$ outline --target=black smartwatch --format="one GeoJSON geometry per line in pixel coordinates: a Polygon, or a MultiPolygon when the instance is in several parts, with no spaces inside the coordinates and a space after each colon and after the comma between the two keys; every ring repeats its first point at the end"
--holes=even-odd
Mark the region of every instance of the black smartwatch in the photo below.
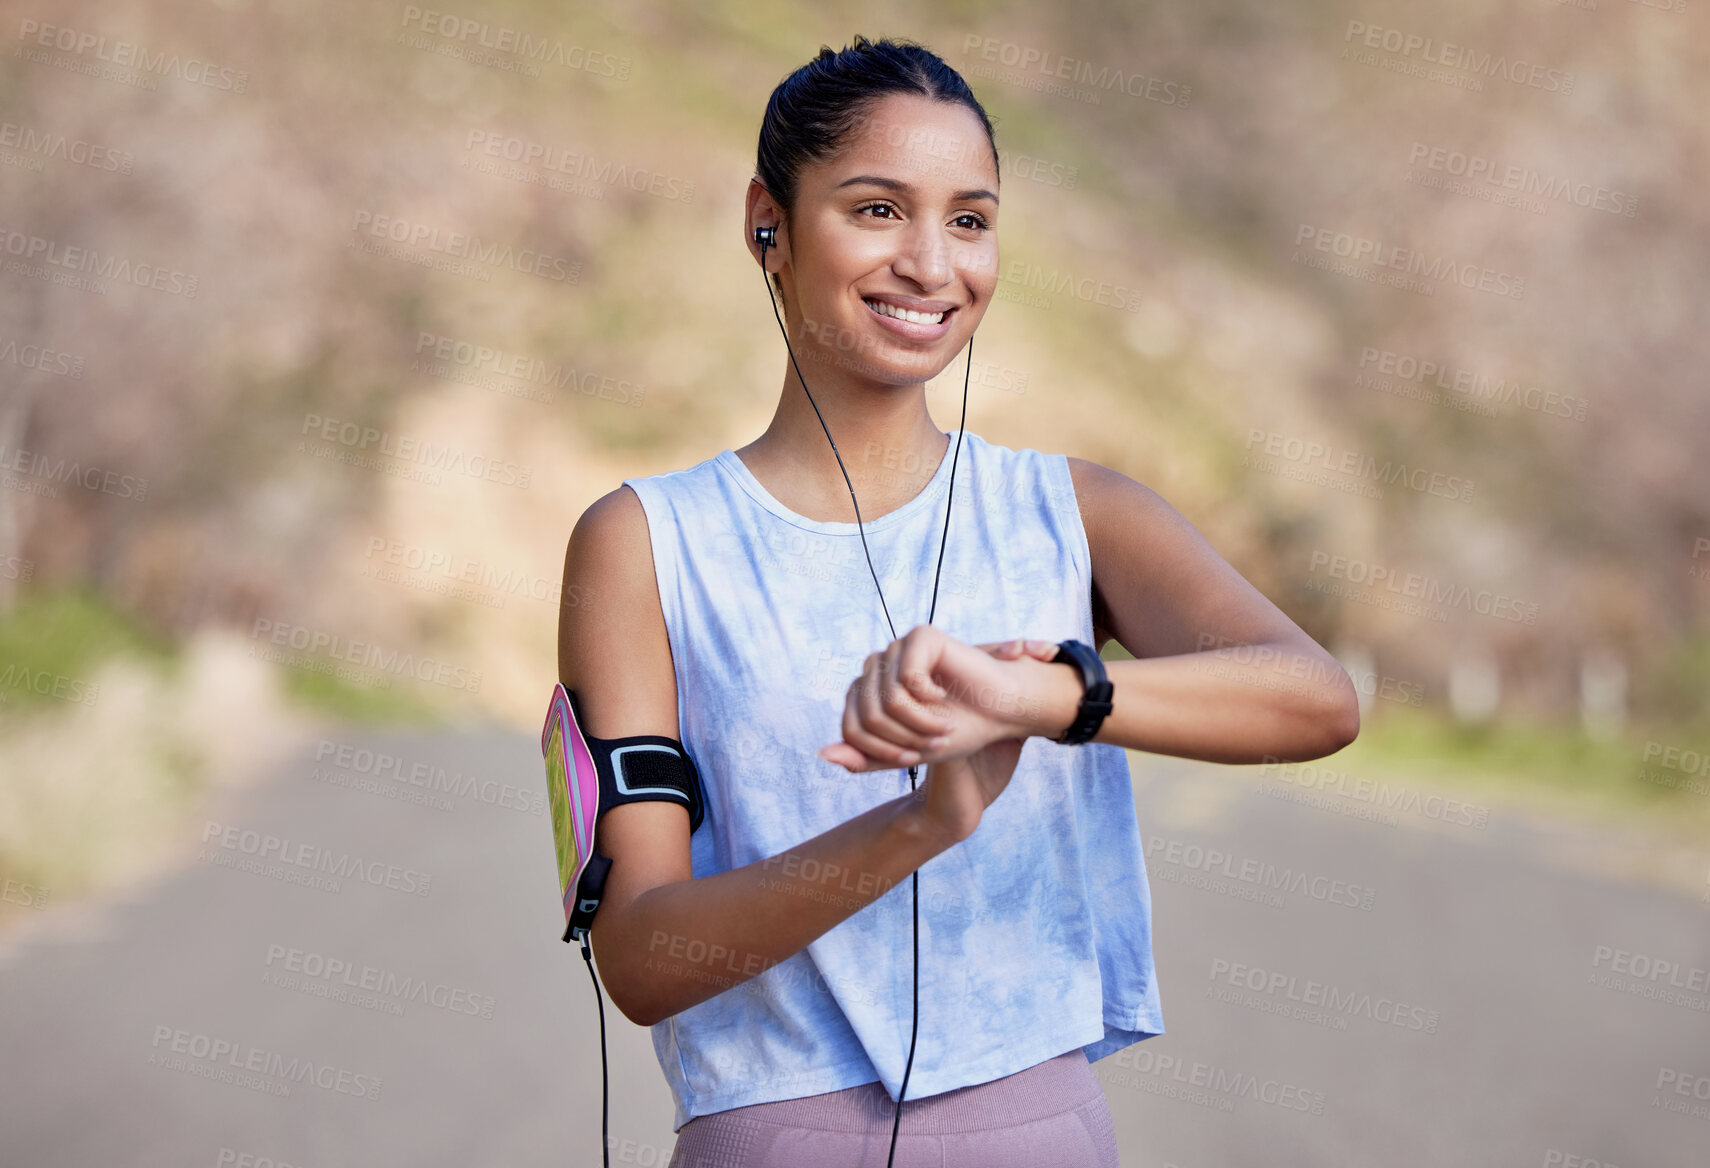
{"type": "Polygon", "coordinates": [[[1086,644],[1075,640],[1059,641],[1059,650],[1051,662],[1069,664],[1077,668],[1083,680],[1084,690],[1075,719],[1064,733],[1053,741],[1062,744],[1083,744],[1092,738],[1112,708],[1113,688],[1097,650],[1086,644]]]}

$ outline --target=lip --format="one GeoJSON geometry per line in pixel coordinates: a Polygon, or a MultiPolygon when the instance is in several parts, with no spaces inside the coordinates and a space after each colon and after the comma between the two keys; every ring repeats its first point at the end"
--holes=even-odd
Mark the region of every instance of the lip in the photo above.
{"type": "Polygon", "coordinates": [[[901,297],[873,297],[915,311],[944,311],[944,317],[936,324],[915,323],[879,313],[866,303],[866,297],[861,300],[868,315],[884,327],[904,338],[920,341],[933,341],[946,336],[957,307],[943,302],[922,301],[901,297]]]}
{"type": "Polygon", "coordinates": [[[882,294],[868,294],[865,298],[881,300],[896,306],[919,312],[929,312],[948,311],[958,307],[954,302],[921,299],[906,295],[886,293],[882,294]]]}

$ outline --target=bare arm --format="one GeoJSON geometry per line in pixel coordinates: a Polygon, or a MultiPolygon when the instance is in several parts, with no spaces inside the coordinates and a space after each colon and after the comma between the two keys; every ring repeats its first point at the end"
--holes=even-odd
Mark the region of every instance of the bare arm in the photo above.
{"type": "MultiPolygon", "coordinates": [[[[1113,637],[1137,659],[1105,663],[1117,700],[1094,740],[1151,752],[1228,763],[1258,762],[1269,756],[1295,762],[1331,754],[1353,741],[1359,730],[1358,697],[1341,665],[1230,565],[1179,512],[1149,488],[1118,472],[1078,458],[1068,459],[1094,563],[1093,614],[1097,647],[1113,637]]],[[[1073,721],[1081,687],[1072,670],[1042,673],[1043,730],[1056,733],[1073,721]]]]}
{"type": "MultiPolygon", "coordinates": [[[[1091,606],[1096,647],[1115,637],[1136,659],[1104,663],[1114,688],[1113,708],[1091,740],[1150,752],[1225,763],[1308,760],[1333,753],[1354,740],[1359,730],[1358,694],[1341,665],[1220,556],[1186,518],[1150,489],[1097,463],[1068,459],[1092,561],[1091,606]]],[[[896,767],[905,748],[932,765],[1007,737],[1057,736],[1073,722],[1083,690],[1077,671],[1031,656],[997,664],[970,652],[930,626],[920,626],[870,658],[846,700],[842,743],[831,743],[821,755],[854,771],[896,767]],[[954,726],[948,744],[934,747],[928,740],[954,726]]]]}
{"type": "MultiPolygon", "coordinates": [[[[601,817],[597,832],[599,851],[613,860],[601,904],[589,932],[608,993],[623,1014],[637,1025],[652,1025],[782,962],[873,901],[957,840],[922,813],[916,792],[889,801],[775,856],[710,877],[692,877],[688,813],[678,803],[644,802],[614,807],[601,817]]],[[[577,523],[567,548],[558,647],[560,680],[578,695],[587,734],[604,738],[651,734],[679,738],[675,676],[654,571],[645,512],[633,492],[623,486],[594,503],[577,523]]]]}

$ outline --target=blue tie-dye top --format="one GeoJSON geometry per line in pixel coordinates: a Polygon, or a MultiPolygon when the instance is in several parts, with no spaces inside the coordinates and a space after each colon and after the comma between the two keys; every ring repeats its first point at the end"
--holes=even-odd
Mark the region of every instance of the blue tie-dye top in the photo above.
{"type": "MultiPolygon", "coordinates": [[[[694,877],[705,877],[774,856],[911,789],[905,768],[854,775],[817,757],[820,747],[839,740],[845,694],[867,656],[892,640],[855,523],[810,521],[777,502],[730,449],[685,470],[625,480],[644,505],[677,686],[680,737],[702,776],[707,814],[690,841],[694,877]]],[[[910,1100],[1003,1077],[1080,1046],[1094,1061],[1164,1030],[1152,952],[1149,889],[1125,751],[1111,744],[1060,745],[1036,736],[1026,741],[1012,780],[969,837],[919,868],[920,1015],[910,1100]]],[[[909,1048],[912,1004],[911,887],[906,879],[790,958],[651,1027],[654,1046],[675,1101],[674,1131],[696,1115],[880,1081],[894,1100],[900,1089],[909,1048]]],[[[1024,637],[1092,642],[1090,553],[1065,456],[997,446],[964,432],[933,625],[970,644],[1024,637]]],[[[956,433],[945,454],[928,486],[896,511],[863,521],[866,539],[898,635],[928,619],[956,433]]],[[[740,961],[690,941],[676,957],[725,979],[747,972],[740,961]]],[[[860,875],[784,871],[776,875],[832,895],[860,890],[860,875]]],[[[857,488],[885,473],[882,458],[847,457],[857,488]]]]}

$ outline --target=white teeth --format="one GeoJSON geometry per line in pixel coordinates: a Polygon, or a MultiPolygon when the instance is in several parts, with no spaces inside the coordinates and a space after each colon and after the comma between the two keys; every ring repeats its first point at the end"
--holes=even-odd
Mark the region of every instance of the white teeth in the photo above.
{"type": "Polygon", "coordinates": [[[881,314],[919,324],[933,324],[942,322],[945,312],[927,313],[916,312],[894,306],[882,301],[868,299],[864,302],[881,314]]]}

